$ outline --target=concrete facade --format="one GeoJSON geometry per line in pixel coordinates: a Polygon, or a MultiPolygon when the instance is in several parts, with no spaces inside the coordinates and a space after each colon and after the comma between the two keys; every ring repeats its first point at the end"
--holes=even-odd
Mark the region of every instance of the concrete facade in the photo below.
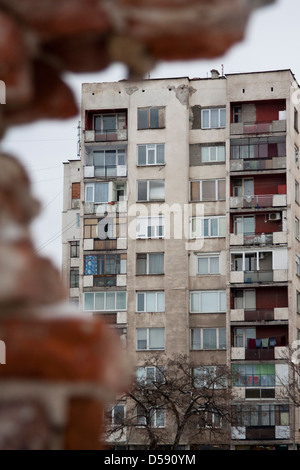
{"type": "MultiPolygon", "coordinates": [[[[208,79],[171,78],[130,82],[82,84],[82,162],[75,161],[65,165],[64,242],[63,262],[67,279],[74,260],[68,258],[69,242],[80,239],[79,268],[79,288],[70,291],[70,297],[78,295],[83,311],[100,315],[126,338],[126,350],[132,364],[141,367],[151,352],[158,350],[162,360],[175,354],[184,354],[200,365],[229,365],[241,372],[245,380],[243,387],[236,383],[237,407],[248,405],[256,412],[257,421],[232,430],[231,448],[293,448],[298,442],[298,411],[286,398],[279,400],[279,379],[285,376],[289,361],[283,358],[291,344],[299,338],[300,323],[297,300],[300,289],[300,268],[295,267],[300,248],[296,225],[300,218],[299,196],[295,193],[300,177],[296,150],[300,145],[297,120],[299,86],[290,70],[221,76],[215,73],[208,79]],[[195,348],[191,345],[191,329],[226,330],[226,345],[195,348]],[[80,173],[80,204],[72,209],[70,183],[77,182],[80,173]],[[163,255],[163,269],[149,268],[158,253],[163,255]],[[80,206],[80,232],[72,232],[72,221],[78,212],[80,206]],[[275,345],[260,349],[259,342],[276,338],[275,345]],[[263,422],[263,406],[268,408],[269,422],[263,422]],[[98,236],[103,225],[106,236],[98,236]],[[143,328],[142,347],[138,341],[143,328]],[[165,219],[159,219],[157,208],[165,219]],[[150,331],[155,333],[152,345],[150,331]],[[255,341],[255,347],[250,347],[251,340],[255,341]]],[[[137,440],[122,445],[139,445],[137,440]]],[[[186,449],[190,442],[183,442],[186,449]]]]}

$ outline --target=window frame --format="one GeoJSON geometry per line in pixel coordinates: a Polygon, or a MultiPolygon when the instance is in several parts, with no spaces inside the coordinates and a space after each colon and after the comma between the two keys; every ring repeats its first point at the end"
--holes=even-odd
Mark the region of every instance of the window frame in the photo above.
{"type": "Polygon", "coordinates": [[[83,301],[83,310],[86,311],[107,312],[111,312],[126,311],[127,309],[127,291],[114,291],[109,290],[105,291],[89,292],[84,292],[83,301]],[[103,304],[104,308],[103,309],[99,308],[95,308],[96,302],[96,296],[98,295],[102,295],[104,296],[103,300],[103,304]],[[119,307],[117,298],[118,294],[124,294],[125,296],[125,307],[123,308],[119,307]],[[112,294],[114,294],[115,297],[114,302],[115,308],[107,308],[107,306],[108,296],[112,294]],[[93,308],[89,309],[86,308],[86,296],[88,295],[93,295],[93,308]]]}
{"type": "Polygon", "coordinates": [[[156,216],[140,216],[136,217],[136,239],[161,239],[165,237],[165,215],[158,215],[156,216]],[[149,229],[151,230],[152,227],[154,230],[154,234],[149,234],[149,229]],[[154,221],[154,224],[150,223],[154,221]],[[144,231],[141,229],[144,228],[144,231]]]}
{"type": "Polygon", "coordinates": [[[153,144],[138,144],[137,147],[137,165],[142,167],[146,166],[150,166],[165,165],[165,144],[163,143],[157,143],[153,144]],[[145,156],[146,154],[145,162],[144,164],[140,162],[140,151],[144,146],[145,148],[145,156]],[[161,146],[163,149],[163,162],[158,162],[158,153],[159,155],[158,148],[161,146]],[[149,163],[150,158],[149,157],[150,151],[154,150],[154,161],[153,163],[149,163]]]}
{"type": "Polygon", "coordinates": [[[226,238],[226,215],[220,215],[218,216],[192,216],[190,219],[190,239],[205,238],[203,239],[210,238],[226,238]],[[195,231],[193,231],[193,223],[199,223],[198,220],[200,221],[200,236],[197,232],[199,232],[199,227],[196,227],[196,235],[194,235],[195,231]],[[217,219],[217,234],[214,234],[213,231],[212,222],[217,219]],[[220,223],[221,219],[225,224],[224,234],[220,234],[220,223]],[[205,222],[208,219],[207,225],[208,233],[209,234],[205,235],[205,229],[206,231],[205,222]]]}
{"type": "Polygon", "coordinates": [[[204,313],[205,314],[222,313],[226,313],[227,307],[226,290],[193,290],[191,291],[190,292],[190,313],[193,314],[200,314],[204,313]],[[218,306],[217,310],[212,311],[204,310],[202,311],[201,303],[202,301],[202,295],[207,293],[211,293],[210,294],[214,293],[217,294],[218,298],[218,306]],[[198,303],[199,310],[193,310],[192,308],[193,304],[192,298],[195,294],[199,296],[198,303]],[[225,300],[225,309],[222,309],[222,304],[225,300]],[[222,299],[222,296],[226,297],[222,299]]]}
{"type": "Polygon", "coordinates": [[[163,179],[151,179],[147,180],[138,180],[137,183],[137,202],[149,202],[158,201],[160,202],[165,201],[165,180],[163,179]],[[161,198],[152,198],[151,195],[151,183],[156,183],[158,182],[163,182],[163,197],[161,198]],[[146,199],[141,198],[140,200],[139,196],[140,186],[146,183],[146,199]]]}
{"type": "Polygon", "coordinates": [[[220,107],[202,108],[201,111],[201,128],[202,130],[215,129],[221,129],[226,128],[226,106],[222,106],[220,107]],[[212,125],[212,112],[214,111],[218,111],[218,122],[217,126],[212,125]],[[204,126],[204,120],[205,122],[204,113],[208,113],[208,126],[204,126]],[[225,123],[221,123],[224,118],[221,114],[225,113],[225,123]]]}
{"type": "Polygon", "coordinates": [[[136,294],[136,313],[161,313],[165,312],[165,292],[163,291],[137,291],[136,294]],[[154,293],[155,299],[155,308],[151,310],[147,308],[147,295],[153,295],[154,293]],[[139,310],[139,299],[138,301],[139,296],[144,296],[143,305],[144,303],[144,310],[139,310]],[[159,295],[163,295],[163,308],[161,311],[159,308],[159,298],[158,300],[159,295]]]}
{"type": "Polygon", "coordinates": [[[226,179],[224,178],[218,178],[214,179],[210,179],[192,180],[190,182],[190,202],[206,202],[225,201],[226,199],[226,179]],[[212,198],[207,198],[203,197],[203,186],[205,183],[209,183],[210,182],[214,182],[214,197],[212,198]],[[195,198],[196,199],[192,199],[192,185],[195,184],[199,184],[199,199],[195,198]],[[224,187],[224,197],[219,197],[219,186],[221,182],[225,184],[224,187]]]}
{"type": "Polygon", "coordinates": [[[190,329],[190,350],[195,351],[199,351],[203,350],[207,351],[214,350],[221,350],[223,351],[227,349],[226,340],[226,327],[206,328],[202,328],[196,327],[190,329]],[[215,330],[216,332],[216,347],[210,347],[208,348],[204,347],[204,336],[205,330],[215,330]],[[225,336],[225,346],[221,348],[221,335],[224,334],[225,336]],[[199,343],[193,337],[195,334],[195,332],[199,332],[199,343]],[[200,347],[196,347],[198,343],[200,347]]]}
{"type": "Polygon", "coordinates": [[[220,253],[205,253],[197,255],[197,274],[198,276],[213,275],[220,275],[220,253]],[[199,261],[202,259],[207,259],[208,261],[208,266],[207,273],[203,273],[199,272],[199,261]],[[218,261],[218,272],[211,272],[211,260],[213,259],[217,259],[218,261]]]}
{"type": "Polygon", "coordinates": [[[79,258],[80,254],[80,241],[78,240],[73,240],[75,241],[70,241],[70,258],[79,258]]]}
{"type": "Polygon", "coordinates": [[[109,187],[110,183],[108,182],[97,182],[93,183],[85,183],[85,201],[86,203],[103,204],[107,204],[109,201],[109,192],[110,194],[109,187]],[[107,192],[106,190],[107,196],[107,200],[103,201],[95,201],[95,186],[97,185],[102,185],[107,187],[107,192]],[[89,190],[92,190],[92,200],[89,200],[88,193],[89,190]]]}
{"type": "Polygon", "coordinates": [[[165,327],[142,327],[140,328],[136,328],[136,351],[151,351],[155,350],[160,351],[164,351],[165,349],[165,327]],[[155,331],[153,330],[160,330],[160,331],[163,335],[163,342],[162,346],[158,347],[151,347],[151,342],[150,333],[155,331]],[[139,339],[138,337],[138,333],[143,331],[146,332],[146,339],[139,339]],[[139,341],[146,341],[146,347],[140,348],[142,347],[138,347],[139,341]]]}
{"type": "Polygon", "coordinates": [[[165,128],[165,106],[150,106],[146,107],[141,107],[137,108],[137,130],[142,130],[161,129],[165,128]],[[156,126],[151,124],[151,111],[155,111],[153,110],[158,110],[158,125],[156,126]],[[142,120],[140,113],[144,111],[144,112],[147,112],[146,120],[147,122],[146,126],[143,126],[141,122],[142,120]]]}
{"type": "Polygon", "coordinates": [[[163,275],[164,273],[164,252],[151,252],[146,253],[136,253],[136,274],[137,276],[152,275],[156,276],[157,275],[163,275]],[[163,268],[162,272],[154,272],[156,273],[150,272],[149,265],[150,267],[150,257],[153,255],[158,255],[162,256],[162,262],[163,268]],[[146,261],[146,266],[145,272],[139,273],[137,268],[138,258],[140,256],[144,256],[146,261]]]}

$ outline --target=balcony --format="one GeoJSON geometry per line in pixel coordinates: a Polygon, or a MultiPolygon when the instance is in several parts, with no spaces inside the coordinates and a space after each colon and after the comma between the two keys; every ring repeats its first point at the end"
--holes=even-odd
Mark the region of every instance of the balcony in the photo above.
{"type": "Polygon", "coordinates": [[[232,439],[237,440],[261,440],[290,439],[290,427],[285,425],[285,426],[247,426],[232,427],[232,439]]]}
{"type": "Polygon", "coordinates": [[[286,194],[266,194],[262,195],[253,195],[230,197],[230,209],[256,209],[265,208],[282,207],[286,207],[287,203],[287,198],[286,194]]]}
{"type": "Polygon", "coordinates": [[[236,123],[232,123],[230,127],[230,131],[231,135],[244,135],[255,134],[253,135],[260,134],[268,134],[273,133],[286,132],[286,119],[269,121],[259,122],[252,122],[236,123]]]}
{"type": "Polygon", "coordinates": [[[287,232],[278,231],[278,232],[269,233],[253,234],[230,234],[230,246],[260,246],[276,244],[287,244],[287,232]]]}
{"type": "Polygon", "coordinates": [[[233,172],[254,171],[267,170],[271,170],[286,169],[286,157],[276,157],[268,159],[236,159],[230,161],[230,171],[233,172]]]}
{"type": "Polygon", "coordinates": [[[273,321],[288,321],[289,313],[288,307],[277,307],[271,308],[244,309],[230,309],[230,322],[250,322],[273,321]]]}
{"type": "Polygon", "coordinates": [[[100,142],[124,141],[128,140],[127,139],[127,129],[119,129],[117,130],[109,130],[103,131],[89,130],[85,130],[84,135],[84,139],[85,143],[100,142]]]}
{"type": "Polygon", "coordinates": [[[89,165],[84,167],[84,178],[95,178],[99,179],[103,178],[106,179],[122,177],[126,177],[127,175],[127,166],[125,165],[113,165],[100,167],[90,166],[89,165]]]}

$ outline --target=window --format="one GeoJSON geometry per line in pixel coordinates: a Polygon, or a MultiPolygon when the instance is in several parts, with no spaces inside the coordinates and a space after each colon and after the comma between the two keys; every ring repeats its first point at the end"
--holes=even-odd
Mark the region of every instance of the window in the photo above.
{"type": "Polygon", "coordinates": [[[80,213],[76,213],[76,227],[79,228],[80,228],[80,213]]]}
{"type": "Polygon", "coordinates": [[[163,409],[151,409],[146,411],[141,405],[137,405],[137,424],[140,426],[146,426],[147,424],[147,420],[146,413],[149,413],[150,425],[155,428],[160,427],[165,427],[165,410],[163,409]]]}
{"type": "Polygon", "coordinates": [[[208,254],[206,255],[202,255],[198,257],[198,275],[218,274],[220,273],[219,262],[219,254],[208,254]]]}
{"type": "Polygon", "coordinates": [[[73,241],[71,242],[70,243],[70,257],[73,258],[79,258],[80,241],[73,241]]]}
{"type": "Polygon", "coordinates": [[[164,253],[138,253],[136,260],[136,275],[149,275],[164,274],[164,253]]]}
{"type": "Polygon", "coordinates": [[[227,379],[226,374],[224,367],[220,366],[202,366],[200,367],[196,367],[192,369],[193,378],[195,387],[198,388],[207,387],[205,388],[215,389],[226,388],[227,383],[227,379]]]}
{"type": "Polygon", "coordinates": [[[208,180],[190,181],[190,201],[210,201],[225,200],[225,179],[219,179],[215,180],[208,180]]]}
{"type": "Polygon", "coordinates": [[[138,194],[137,201],[163,201],[165,198],[165,184],[164,180],[141,180],[137,182],[138,194]]]}
{"type": "Polygon", "coordinates": [[[222,418],[221,414],[217,410],[213,411],[208,411],[200,407],[199,410],[199,427],[204,428],[208,428],[212,429],[221,428],[222,426],[222,418]]]}
{"type": "Polygon", "coordinates": [[[296,303],[297,313],[300,314],[300,294],[297,290],[296,292],[296,303]]]}
{"type": "Polygon", "coordinates": [[[250,405],[236,405],[234,408],[234,413],[237,419],[238,426],[256,427],[269,426],[289,426],[289,405],[282,405],[266,404],[262,405],[256,404],[252,404],[250,405]]]}
{"type": "Polygon", "coordinates": [[[84,259],[84,271],[85,275],[93,275],[94,286],[99,287],[112,286],[116,286],[116,276],[119,274],[126,274],[126,258],[124,258],[124,255],[114,254],[104,254],[102,255],[86,255],[84,259]]]}
{"type": "Polygon", "coordinates": [[[109,200],[109,183],[105,182],[101,183],[98,183],[86,184],[85,189],[85,201],[87,202],[102,203],[107,203],[109,200]]]}
{"type": "Polygon", "coordinates": [[[205,291],[192,291],[190,294],[190,313],[211,313],[226,312],[226,291],[213,291],[207,290],[205,291]]]}
{"type": "Polygon", "coordinates": [[[222,350],[226,349],[226,328],[191,328],[191,350],[209,350],[222,349],[222,350]]]}
{"type": "Polygon", "coordinates": [[[79,268],[71,268],[70,271],[70,288],[78,288],[79,286],[79,268]]]}
{"type": "Polygon", "coordinates": [[[255,216],[235,216],[233,220],[233,226],[234,234],[236,235],[240,234],[251,235],[255,234],[255,216]]]}
{"type": "Polygon", "coordinates": [[[299,167],[299,149],[295,144],[294,151],[294,158],[295,164],[297,167],[298,169],[299,167]]]}
{"type": "Polygon", "coordinates": [[[300,277],[300,257],[297,253],[296,256],[296,275],[300,277]]]}
{"type": "Polygon", "coordinates": [[[211,108],[209,109],[202,109],[201,114],[201,128],[204,129],[218,128],[222,128],[226,126],[226,108],[211,108]]]}
{"type": "Polygon", "coordinates": [[[242,121],[242,106],[233,106],[233,123],[241,123],[242,121]]]}
{"type": "Polygon", "coordinates": [[[146,108],[138,108],[138,130],[147,129],[154,129],[161,128],[165,127],[165,107],[150,107],[146,108]]]}
{"type": "Polygon", "coordinates": [[[72,200],[76,200],[80,199],[80,183],[78,182],[76,183],[72,183],[71,196],[72,200]]]}
{"type": "Polygon", "coordinates": [[[214,216],[212,217],[192,217],[191,222],[191,238],[201,238],[222,237],[226,236],[226,216],[214,216]]]}
{"type": "Polygon", "coordinates": [[[116,404],[118,405],[111,406],[110,409],[110,413],[111,425],[121,425],[124,423],[125,417],[125,404],[116,404]]]}
{"type": "Polygon", "coordinates": [[[298,111],[295,107],[294,110],[294,128],[298,133],[298,111]]]}
{"type": "Polygon", "coordinates": [[[203,163],[214,162],[221,162],[225,161],[225,145],[219,145],[217,146],[202,146],[201,149],[201,160],[203,163]]]}
{"type": "Polygon", "coordinates": [[[299,220],[296,216],[295,218],[295,236],[298,241],[299,239],[299,220]]]}
{"type": "Polygon", "coordinates": [[[109,135],[110,133],[114,133],[118,130],[125,129],[126,127],[126,113],[119,112],[121,113],[94,114],[93,119],[94,120],[93,125],[94,130],[98,134],[102,134],[103,141],[105,139],[105,135],[109,135]]]}
{"type": "Polygon", "coordinates": [[[164,350],[165,346],[165,328],[137,328],[136,332],[137,338],[137,350],[164,350]]]}
{"type": "Polygon", "coordinates": [[[165,227],[164,226],[165,220],[164,216],[142,217],[136,217],[136,234],[137,238],[164,238],[164,231],[165,227]]]}
{"type": "Polygon", "coordinates": [[[146,367],[139,367],[137,370],[137,380],[139,383],[144,384],[150,385],[154,383],[154,382],[159,383],[164,383],[164,367],[160,366],[148,366],[146,367]]]}
{"type": "Polygon", "coordinates": [[[234,328],[234,347],[238,347],[247,348],[248,346],[248,340],[251,339],[255,339],[256,337],[256,328],[249,328],[246,327],[242,328],[234,328]]]}
{"type": "Polygon", "coordinates": [[[252,289],[246,289],[244,290],[235,290],[234,293],[234,308],[236,309],[255,310],[256,308],[256,291],[252,289]]]}
{"type": "Polygon", "coordinates": [[[299,185],[298,181],[295,180],[295,202],[299,204],[299,185]]]}
{"type": "Polygon", "coordinates": [[[126,154],[125,149],[117,149],[113,150],[109,150],[95,151],[93,153],[94,177],[114,177],[119,176],[117,170],[120,166],[124,167],[126,164],[126,154]]]}
{"type": "Polygon", "coordinates": [[[138,145],[138,165],[144,166],[157,165],[161,165],[165,163],[165,144],[146,144],[144,145],[138,145]]]}
{"type": "Polygon", "coordinates": [[[126,292],[122,291],[107,291],[103,292],[96,292],[90,293],[84,292],[84,310],[89,311],[113,311],[126,310],[126,292]]]}
{"type": "Polygon", "coordinates": [[[160,292],[154,292],[137,292],[136,303],[137,312],[146,312],[150,313],[155,312],[164,312],[165,308],[165,304],[164,300],[165,300],[164,292],[158,291],[160,292]]]}
{"type": "Polygon", "coordinates": [[[241,387],[275,387],[275,364],[252,364],[246,363],[248,364],[233,364],[232,366],[233,380],[234,386],[241,387]]]}

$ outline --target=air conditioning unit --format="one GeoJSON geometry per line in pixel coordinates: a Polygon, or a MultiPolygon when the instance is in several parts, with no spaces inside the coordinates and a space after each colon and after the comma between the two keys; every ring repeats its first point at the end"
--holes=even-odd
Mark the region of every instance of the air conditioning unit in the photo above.
{"type": "Polygon", "coordinates": [[[269,220],[273,220],[271,221],[277,220],[281,220],[281,214],[279,213],[269,213],[269,220]]]}

